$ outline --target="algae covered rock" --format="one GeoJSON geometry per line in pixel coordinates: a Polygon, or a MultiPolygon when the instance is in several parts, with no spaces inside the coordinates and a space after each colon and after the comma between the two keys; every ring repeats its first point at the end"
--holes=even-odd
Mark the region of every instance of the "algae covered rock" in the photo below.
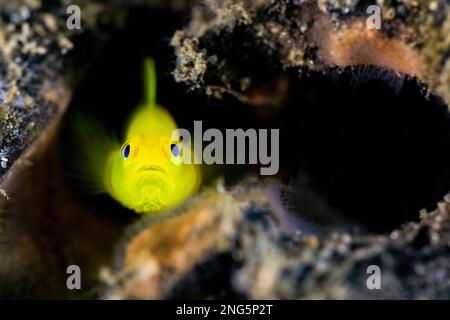
{"type": "Polygon", "coordinates": [[[302,232],[302,226],[297,234],[289,234],[281,226],[282,215],[269,191],[270,187],[264,187],[247,184],[230,191],[210,191],[197,197],[180,210],[163,219],[148,218],[141,221],[129,230],[113,269],[105,269],[100,273],[105,285],[103,299],[204,299],[208,298],[269,299],[448,299],[450,290],[449,237],[448,231],[450,226],[449,201],[443,202],[435,212],[423,213],[420,223],[411,223],[385,236],[372,236],[354,235],[344,232],[333,232],[320,236],[302,232]],[[381,290],[368,290],[369,267],[374,265],[382,269],[381,290]]]}
{"type": "MultiPolygon", "coordinates": [[[[0,6],[0,189],[0,297],[9,299],[16,298],[49,298],[66,297],[70,294],[63,280],[71,258],[87,265],[97,264],[104,254],[89,254],[90,240],[80,244],[77,234],[80,227],[90,234],[88,225],[99,225],[95,216],[87,220],[83,220],[84,211],[75,205],[76,201],[68,190],[57,151],[57,135],[61,119],[70,102],[78,81],[91,58],[76,53],[75,44],[95,42],[99,45],[104,42],[106,34],[95,27],[85,23],[82,30],[69,30],[67,26],[67,6],[62,2],[45,3],[40,1],[1,1],[0,6]]],[[[86,283],[96,280],[95,271],[86,283]]],[[[107,222],[103,229],[106,235],[110,227],[107,222]]],[[[92,10],[92,15],[101,14],[101,10],[92,10]]],[[[96,51],[96,45],[91,45],[91,55],[96,51]]],[[[89,292],[81,295],[89,296],[89,292]]]]}
{"type": "Polygon", "coordinates": [[[254,88],[268,82],[285,69],[327,72],[333,68],[370,64],[392,69],[416,77],[427,85],[431,91],[440,95],[448,102],[448,48],[449,4],[445,1],[326,1],[318,0],[284,1],[210,1],[194,7],[193,16],[188,26],[175,34],[172,40],[177,56],[177,65],[174,73],[176,81],[182,82],[194,88],[203,88],[207,94],[222,95],[225,91],[241,97],[252,96],[254,88]],[[380,30],[369,30],[366,26],[372,12],[367,9],[373,5],[377,6],[381,15],[380,30]],[[233,47],[225,44],[234,43],[233,47]]]}

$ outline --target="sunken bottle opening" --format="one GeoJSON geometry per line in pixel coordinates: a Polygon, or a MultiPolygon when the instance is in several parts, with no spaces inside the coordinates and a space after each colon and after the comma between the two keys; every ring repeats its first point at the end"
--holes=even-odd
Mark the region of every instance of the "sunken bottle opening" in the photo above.
{"type": "MultiPolygon", "coordinates": [[[[214,96],[206,96],[202,90],[188,90],[185,84],[173,82],[175,51],[167,44],[176,27],[182,27],[182,15],[134,8],[130,10],[125,28],[117,32],[93,65],[76,94],[72,108],[84,108],[102,118],[119,136],[127,118],[142,97],[142,62],[147,57],[155,57],[158,71],[158,102],[172,113],[179,126],[191,130],[195,121],[203,121],[203,129],[216,128],[223,132],[227,129],[280,129],[279,154],[280,170],[277,176],[283,184],[282,195],[286,209],[306,222],[319,228],[340,225],[355,225],[373,232],[387,232],[407,222],[418,220],[421,209],[433,209],[450,190],[450,124],[448,108],[440,97],[428,93],[424,84],[412,77],[400,75],[390,69],[373,66],[360,66],[299,73],[295,70],[282,71],[276,56],[254,38],[245,27],[238,27],[231,33],[210,34],[201,39],[201,45],[207,47],[211,56],[218,55],[223,63],[208,71],[204,80],[214,96]],[[226,88],[219,88],[224,83],[219,74],[232,84],[226,88]],[[142,29],[151,30],[143,42],[142,29]],[[244,93],[229,89],[234,87],[244,88],[244,93]],[[246,76],[253,81],[245,85],[246,76]]],[[[225,165],[215,170],[215,177],[222,175],[228,183],[235,184],[248,174],[256,174],[259,170],[241,165],[237,171],[225,165]]]]}

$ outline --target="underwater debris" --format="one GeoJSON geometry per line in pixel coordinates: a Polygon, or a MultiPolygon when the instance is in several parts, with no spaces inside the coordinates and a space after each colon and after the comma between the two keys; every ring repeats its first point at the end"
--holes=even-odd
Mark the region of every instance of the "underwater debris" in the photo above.
{"type": "Polygon", "coordinates": [[[414,76],[426,84],[430,90],[450,102],[448,82],[449,61],[448,54],[450,39],[447,31],[450,27],[449,3],[444,0],[422,1],[338,1],[316,0],[288,1],[217,1],[211,0],[194,7],[191,23],[176,33],[171,41],[177,56],[177,64],[174,74],[176,81],[183,82],[195,90],[201,88],[207,93],[219,96],[224,92],[228,92],[242,99],[256,87],[269,81],[287,69],[295,68],[301,71],[322,71],[327,73],[330,69],[369,64],[392,69],[397,72],[414,76]],[[365,9],[372,4],[380,5],[382,14],[382,30],[369,30],[365,27],[368,16],[365,9]],[[248,83],[244,88],[239,84],[248,83]]]}
{"type": "Polygon", "coordinates": [[[410,223],[386,236],[362,236],[333,232],[321,236],[301,234],[288,236],[281,228],[266,190],[259,185],[244,184],[231,191],[210,191],[198,196],[181,209],[162,219],[147,219],[139,222],[130,230],[126,240],[118,254],[114,269],[102,271],[102,278],[105,283],[103,299],[196,299],[217,298],[260,299],[448,299],[450,290],[450,252],[450,201],[442,202],[435,212],[422,214],[420,223],[410,223]],[[368,290],[366,283],[368,277],[367,268],[371,265],[378,265],[382,271],[382,290],[368,290]]]}
{"type": "MultiPolygon", "coordinates": [[[[104,43],[105,31],[86,25],[83,31],[69,32],[66,27],[66,7],[63,2],[27,1],[0,1],[0,233],[0,298],[56,298],[71,294],[60,288],[59,279],[64,276],[64,261],[80,257],[81,263],[87,266],[98,263],[97,259],[106,259],[102,252],[108,252],[105,248],[94,254],[89,254],[92,244],[84,245],[79,241],[63,240],[59,237],[69,235],[83,220],[83,210],[76,208],[75,199],[67,209],[67,199],[59,206],[56,202],[71,195],[63,188],[52,189],[54,184],[64,184],[54,148],[58,126],[82,73],[92,58],[74,52],[80,40],[85,44],[92,40],[90,47],[92,55],[104,43]],[[73,244],[60,251],[54,249],[60,241],[73,244]],[[81,220],[75,223],[68,217],[80,215],[81,220]],[[59,234],[59,228],[65,228],[64,234],[59,234]],[[78,211],[74,214],[69,211],[74,209],[78,211]],[[61,227],[67,223],[67,228],[61,227]]],[[[88,218],[89,225],[102,225],[102,219],[88,218]]],[[[104,221],[103,232],[112,235],[118,231],[108,233],[110,223],[104,221]]],[[[87,278],[90,286],[97,280],[95,272],[87,278]]],[[[103,11],[93,10],[100,15],[103,11]]],[[[83,229],[88,230],[86,224],[83,229]]]]}
{"type": "MultiPolygon", "coordinates": [[[[74,41],[87,41],[86,38],[95,37],[100,41],[90,49],[92,56],[105,39],[107,33],[101,30],[102,18],[105,14],[106,7],[98,3],[78,2],[83,8],[83,29],[72,31],[66,27],[66,5],[63,1],[59,2],[45,3],[38,1],[9,1],[0,3],[0,147],[2,158],[0,169],[0,176],[6,173],[20,155],[40,134],[53,119],[61,115],[68,103],[70,97],[88,60],[93,58],[76,53],[70,55],[74,50],[74,41]]],[[[116,13],[115,17],[114,23],[119,24],[122,15],[116,13]]],[[[110,14],[115,8],[109,8],[110,14]]]]}

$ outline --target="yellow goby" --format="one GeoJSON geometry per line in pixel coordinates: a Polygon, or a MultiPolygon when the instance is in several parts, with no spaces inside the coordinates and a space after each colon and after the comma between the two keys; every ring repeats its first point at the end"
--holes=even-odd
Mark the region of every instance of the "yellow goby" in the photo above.
{"type": "Polygon", "coordinates": [[[176,207],[196,192],[200,184],[201,176],[199,167],[194,164],[186,164],[181,161],[183,154],[183,141],[172,141],[172,135],[177,129],[176,122],[168,111],[156,103],[156,75],[154,61],[147,58],[145,65],[146,96],[144,102],[134,111],[127,124],[123,143],[119,142],[106,133],[102,127],[92,121],[88,121],[84,118],[77,121],[79,139],[81,151],[78,163],[81,170],[83,188],[93,193],[107,193],[122,205],[140,214],[154,213],[176,207]]]}

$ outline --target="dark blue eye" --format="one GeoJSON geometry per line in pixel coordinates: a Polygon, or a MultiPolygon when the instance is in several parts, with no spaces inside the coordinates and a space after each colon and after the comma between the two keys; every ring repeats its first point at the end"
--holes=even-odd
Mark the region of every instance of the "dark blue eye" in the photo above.
{"type": "Polygon", "coordinates": [[[179,146],[175,144],[171,144],[170,146],[172,154],[175,157],[179,157],[181,154],[181,150],[179,146]]]}
{"type": "Polygon", "coordinates": [[[124,159],[127,159],[128,158],[130,154],[131,148],[130,144],[127,144],[127,145],[123,147],[122,151],[122,155],[124,159]]]}

